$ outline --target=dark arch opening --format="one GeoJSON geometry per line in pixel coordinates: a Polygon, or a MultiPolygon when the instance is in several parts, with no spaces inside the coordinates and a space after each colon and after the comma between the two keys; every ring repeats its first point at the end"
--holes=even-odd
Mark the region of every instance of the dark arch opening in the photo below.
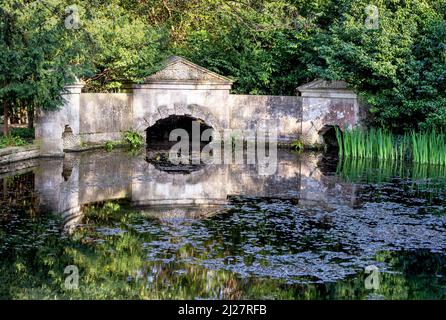
{"type": "Polygon", "coordinates": [[[330,125],[325,125],[319,132],[319,134],[322,138],[325,145],[329,150],[338,149],[339,147],[337,139],[336,130],[337,130],[341,131],[339,127],[338,126],[330,125]]]}
{"type": "MultiPolygon", "coordinates": [[[[153,148],[157,149],[162,148],[168,148],[175,144],[177,141],[169,142],[169,136],[172,130],[177,129],[183,129],[187,131],[189,135],[190,143],[192,140],[192,130],[193,122],[199,123],[200,133],[200,137],[204,130],[213,128],[201,119],[193,117],[189,115],[172,115],[166,118],[158,120],[155,124],[147,129],[146,141],[148,148],[153,148]]],[[[204,142],[201,144],[206,144],[209,142],[204,142]]]]}
{"type": "Polygon", "coordinates": [[[62,132],[63,148],[64,150],[74,148],[72,147],[76,146],[76,137],[73,132],[73,131],[69,125],[65,125],[63,133],[62,132]]]}
{"type": "Polygon", "coordinates": [[[73,134],[73,132],[70,126],[69,125],[65,125],[64,129],[64,133],[63,131],[62,136],[63,138],[69,135],[73,134]]]}

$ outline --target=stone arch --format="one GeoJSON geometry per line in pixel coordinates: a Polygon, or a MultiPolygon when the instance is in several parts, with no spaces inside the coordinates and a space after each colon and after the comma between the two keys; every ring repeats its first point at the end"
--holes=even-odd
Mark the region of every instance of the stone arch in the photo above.
{"type": "Polygon", "coordinates": [[[148,139],[147,130],[157,124],[157,122],[167,119],[172,116],[181,117],[186,117],[202,121],[205,125],[221,133],[223,129],[227,127],[226,122],[219,119],[211,112],[209,108],[196,104],[176,104],[172,105],[163,105],[156,107],[154,112],[149,115],[144,119],[143,123],[139,122],[138,129],[139,133],[145,137],[146,142],[148,139]]]}
{"type": "Polygon", "coordinates": [[[146,121],[146,127],[153,126],[157,121],[161,120],[170,116],[188,116],[193,118],[200,119],[216,130],[221,130],[225,127],[221,121],[211,112],[209,108],[200,105],[194,104],[182,105],[184,104],[177,104],[173,105],[162,105],[157,107],[155,114],[151,118],[146,121]]]}
{"type": "Polygon", "coordinates": [[[194,131],[200,133],[200,137],[205,130],[210,129],[214,129],[211,125],[201,118],[194,117],[188,114],[180,115],[173,114],[161,119],[157,120],[153,125],[148,127],[145,131],[146,135],[146,142],[148,146],[163,146],[172,145],[177,143],[169,141],[169,136],[172,131],[176,129],[183,129],[189,134],[190,142],[192,142],[192,135],[194,131]],[[197,130],[195,129],[200,128],[197,130]]]}
{"type": "Polygon", "coordinates": [[[336,136],[336,130],[339,130],[342,134],[342,130],[338,125],[334,124],[325,124],[318,132],[320,142],[330,148],[335,148],[339,147],[338,144],[336,136]]]}

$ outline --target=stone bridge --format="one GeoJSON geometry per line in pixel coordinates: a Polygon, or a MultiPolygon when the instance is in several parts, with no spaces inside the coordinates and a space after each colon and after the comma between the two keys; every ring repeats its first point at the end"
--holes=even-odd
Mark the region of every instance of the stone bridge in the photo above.
{"type": "Polygon", "coordinates": [[[82,84],[68,85],[64,94],[65,104],[59,111],[44,111],[38,116],[36,128],[36,139],[40,146],[41,156],[62,156],[65,151],[75,149],[86,143],[101,143],[120,140],[123,131],[133,129],[145,136],[148,129],[172,116],[200,119],[207,125],[217,130],[229,129],[277,131],[279,142],[290,142],[300,139],[306,146],[323,142],[321,135],[329,128],[336,126],[341,128],[356,126],[360,121],[358,100],[356,94],[347,88],[344,82],[330,82],[318,80],[299,87],[295,96],[236,95],[230,93],[233,81],[199,66],[181,57],[171,57],[162,70],[146,78],[144,82],[127,88],[124,93],[82,93],[82,84]]]}

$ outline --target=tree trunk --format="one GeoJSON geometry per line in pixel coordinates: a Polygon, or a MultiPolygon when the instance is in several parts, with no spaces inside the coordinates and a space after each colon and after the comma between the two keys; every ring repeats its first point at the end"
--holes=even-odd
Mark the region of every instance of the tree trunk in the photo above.
{"type": "Polygon", "coordinates": [[[31,106],[27,109],[28,127],[30,129],[32,129],[34,126],[34,108],[35,107],[31,106]]]}
{"type": "Polygon", "coordinates": [[[3,133],[5,136],[9,134],[9,108],[7,102],[5,101],[3,106],[4,110],[3,133]]]}

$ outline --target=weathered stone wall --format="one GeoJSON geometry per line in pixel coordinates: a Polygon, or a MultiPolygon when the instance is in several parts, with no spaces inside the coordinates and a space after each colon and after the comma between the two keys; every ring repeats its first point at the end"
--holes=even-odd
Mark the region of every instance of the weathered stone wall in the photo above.
{"type": "Polygon", "coordinates": [[[80,95],[80,122],[79,133],[81,142],[94,143],[103,142],[111,140],[119,140],[121,137],[121,132],[131,129],[133,126],[133,117],[132,94],[126,93],[84,93],[80,95]]]}
{"type": "Polygon", "coordinates": [[[166,87],[148,84],[134,87],[133,94],[133,127],[143,134],[146,129],[155,124],[158,120],[169,117],[171,115],[187,115],[204,120],[208,124],[216,129],[229,128],[229,113],[230,107],[228,103],[229,89],[211,89],[204,86],[198,87],[179,84],[171,84],[171,87],[166,87]]]}
{"type": "Polygon", "coordinates": [[[309,146],[321,142],[321,130],[328,125],[335,125],[341,128],[355,126],[359,121],[359,107],[356,95],[346,89],[325,88],[321,89],[302,89],[302,96],[266,96],[229,94],[229,89],[190,88],[179,84],[179,89],[159,87],[155,85],[141,85],[135,87],[132,93],[69,93],[64,109],[54,112],[45,112],[38,122],[37,138],[46,140],[41,144],[42,155],[61,154],[70,144],[95,143],[120,140],[123,131],[133,128],[144,135],[147,128],[153,125],[159,120],[174,115],[185,115],[201,119],[216,130],[231,129],[270,131],[276,130],[280,141],[288,142],[299,139],[309,146]],[[68,125],[71,134],[65,133],[68,125]]]}
{"type": "Polygon", "coordinates": [[[75,149],[83,143],[98,143],[112,140],[116,141],[121,139],[122,131],[133,128],[145,137],[147,128],[154,125],[157,121],[173,115],[184,115],[200,119],[216,130],[229,129],[268,131],[276,131],[280,142],[288,142],[299,139],[307,145],[322,143],[321,136],[327,126],[337,126],[341,128],[357,126],[360,120],[358,100],[356,95],[343,81],[328,81],[318,80],[297,88],[302,96],[263,96],[230,94],[232,81],[176,56],[162,70],[147,78],[143,84],[133,86],[130,93],[103,93],[99,94],[81,93],[82,84],[67,87],[64,107],[57,112],[42,112],[37,122],[36,138],[40,145],[41,155],[63,155],[63,150],[75,149]]]}
{"type": "Polygon", "coordinates": [[[279,137],[290,140],[298,137],[300,130],[301,113],[300,98],[296,96],[271,96],[237,95],[229,94],[229,90],[181,89],[175,91],[153,87],[142,86],[134,89],[133,107],[134,111],[134,127],[142,133],[149,127],[153,125],[159,120],[172,115],[189,115],[203,120],[216,130],[227,129],[252,129],[274,129],[278,130],[279,137]]]}
{"type": "Polygon", "coordinates": [[[292,141],[299,138],[301,126],[301,99],[296,96],[270,96],[248,95],[230,95],[229,102],[231,107],[230,124],[230,128],[234,129],[251,130],[276,130],[280,140],[292,141]]]}
{"type": "Polygon", "coordinates": [[[298,88],[301,94],[302,104],[302,121],[301,140],[308,145],[319,144],[323,143],[322,134],[327,126],[337,126],[342,130],[346,128],[351,128],[360,124],[360,109],[357,96],[353,91],[348,88],[346,83],[341,81],[328,81],[318,80],[298,88]]]}
{"type": "Polygon", "coordinates": [[[81,84],[66,86],[66,92],[63,93],[64,104],[58,111],[40,111],[37,118],[36,125],[36,130],[35,134],[36,138],[36,143],[40,148],[40,156],[63,156],[63,139],[62,137],[66,127],[69,126],[74,136],[78,136],[80,123],[79,118],[79,114],[80,96],[83,85],[81,84]]]}

